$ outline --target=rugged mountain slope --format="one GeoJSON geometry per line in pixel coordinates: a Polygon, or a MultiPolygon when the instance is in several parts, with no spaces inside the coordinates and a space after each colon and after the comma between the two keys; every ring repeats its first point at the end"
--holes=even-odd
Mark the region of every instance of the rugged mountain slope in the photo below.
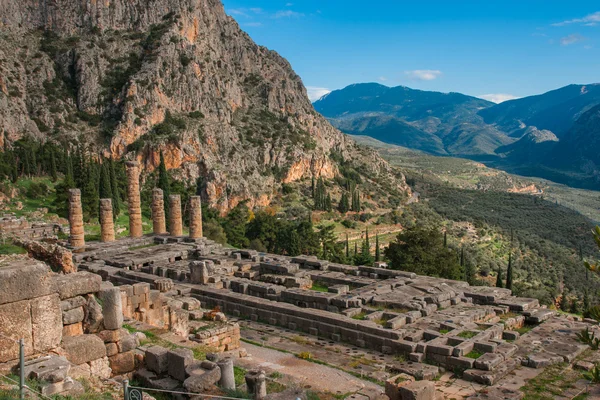
{"type": "Polygon", "coordinates": [[[150,172],[158,165],[161,150],[168,166],[190,183],[201,177],[205,185],[205,195],[211,204],[225,210],[248,198],[252,205],[266,205],[278,184],[314,176],[334,177],[337,173],[340,157],[370,178],[401,191],[408,190],[404,182],[393,177],[388,165],[373,152],[359,148],[314,111],[301,80],[286,60],[274,52],[256,45],[225,12],[219,0],[119,0],[107,2],[0,0],[0,137],[6,145],[25,135],[68,142],[79,141],[91,144],[93,150],[114,157],[138,158],[150,172]]]}
{"type": "Polygon", "coordinates": [[[580,116],[591,108],[600,103],[600,84],[591,84],[589,85],[571,85],[539,95],[508,101],[480,111],[479,113],[484,119],[486,123],[497,125],[500,129],[516,137],[520,137],[529,126],[552,131],[557,136],[561,138],[566,134],[580,116]]]}
{"type": "Polygon", "coordinates": [[[374,83],[353,85],[331,93],[314,103],[315,109],[328,118],[337,127],[350,134],[364,134],[391,143],[403,145],[436,154],[492,154],[495,148],[514,141],[495,128],[484,123],[482,118],[476,113],[483,108],[489,107],[494,103],[457,93],[442,93],[416,90],[401,86],[392,88],[374,83]]]}

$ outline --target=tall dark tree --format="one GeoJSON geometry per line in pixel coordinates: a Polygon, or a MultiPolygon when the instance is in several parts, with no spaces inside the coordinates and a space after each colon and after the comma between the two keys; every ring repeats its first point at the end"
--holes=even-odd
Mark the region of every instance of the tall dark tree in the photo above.
{"type": "Polygon", "coordinates": [[[345,248],[346,254],[346,259],[349,259],[349,242],[348,233],[346,233],[345,248]]]}
{"type": "Polygon", "coordinates": [[[346,214],[349,210],[350,209],[348,196],[346,192],[343,192],[340,199],[338,206],[338,211],[343,214],[346,214]]]}
{"type": "Polygon", "coordinates": [[[497,274],[496,287],[501,288],[503,288],[504,284],[503,283],[503,277],[502,270],[503,269],[499,268],[497,274]]]}
{"type": "Polygon", "coordinates": [[[111,199],[113,198],[111,182],[110,177],[110,170],[106,161],[101,164],[100,170],[99,189],[99,195],[100,199],[111,199]]]}
{"type": "Polygon", "coordinates": [[[512,290],[513,282],[513,274],[512,257],[512,253],[509,253],[509,258],[508,262],[507,273],[506,288],[512,290]]]}
{"type": "Polygon", "coordinates": [[[56,182],[58,179],[57,168],[55,154],[54,150],[52,149],[50,153],[50,173],[52,182],[56,182]]]}
{"type": "Polygon", "coordinates": [[[381,262],[381,257],[379,239],[378,234],[376,234],[376,242],[375,247],[376,245],[375,254],[375,261],[379,262],[380,260],[381,262]]]}

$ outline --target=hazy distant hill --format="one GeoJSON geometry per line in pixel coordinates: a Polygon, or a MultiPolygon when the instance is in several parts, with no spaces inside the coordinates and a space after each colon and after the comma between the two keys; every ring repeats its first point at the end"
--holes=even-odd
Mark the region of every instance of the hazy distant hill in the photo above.
{"type": "Polygon", "coordinates": [[[488,101],[458,93],[444,93],[416,90],[401,86],[392,88],[375,83],[352,85],[329,94],[314,103],[315,109],[330,120],[337,127],[349,134],[364,134],[389,143],[397,144],[437,154],[460,154],[467,155],[492,154],[497,147],[511,143],[514,139],[508,137],[493,126],[485,124],[478,112],[494,104],[488,101]]]}
{"type": "Polygon", "coordinates": [[[520,137],[528,126],[534,126],[541,130],[543,129],[552,131],[557,137],[562,138],[569,130],[583,113],[600,103],[600,84],[592,84],[588,85],[571,85],[542,94],[509,101],[481,110],[479,113],[488,124],[494,124],[500,129],[514,137],[520,137]]]}

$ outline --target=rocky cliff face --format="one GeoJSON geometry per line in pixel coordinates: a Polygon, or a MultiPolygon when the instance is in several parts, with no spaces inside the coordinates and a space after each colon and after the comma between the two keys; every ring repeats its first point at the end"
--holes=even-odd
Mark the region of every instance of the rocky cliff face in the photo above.
{"type": "Polygon", "coordinates": [[[161,150],[167,164],[180,178],[193,182],[200,177],[204,181],[206,198],[213,205],[225,211],[246,198],[253,205],[267,205],[280,182],[290,182],[314,176],[334,177],[338,172],[340,156],[370,179],[402,191],[408,190],[403,179],[392,176],[388,165],[373,152],[359,148],[314,111],[301,80],[286,60],[274,52],[255,44],[224,11],[221,2],[216,0],[122,0],[108,1],[46,0],[0,0],[0,141],[9,143],[25,135],[46,139],[87,142],[107,156],[140,160],[148,173],[158,165],[161,150]]]}

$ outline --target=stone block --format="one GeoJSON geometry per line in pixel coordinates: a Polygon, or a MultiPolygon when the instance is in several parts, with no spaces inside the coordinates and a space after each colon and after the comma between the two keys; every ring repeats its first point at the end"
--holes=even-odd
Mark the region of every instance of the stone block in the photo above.
{"type": "Polygon", "coordinates": [[[421,363],[424,359],[424,354],[422,353],[410,353],[409,356],[408,355],[410,361],[421,363]]]}
{"type": "Polygon", "coordinates": [[[64,380],[68,376],[72,366],[66,358],[58,356],[47,356],[41,358],[29,361],[25,363],[24,373],[26,378],[31,379],[35,379],[41,381],[45,381],[53,383],[64,380]]]}
{"type": "Polygon", "coordinates": [[[133,285],[133,289],[134,295],[138,295],[145,294],[149,293],[150,289],[150,284],[148,283],[137,283],[133,285]]]}
{"type": "Polygon", "coordinates": [[[502,339],[505,340],[511,340],[513,341],[519,339],[520,335],[519,332],[513,331],[503,331],[502,334],[502,339]]]}
{"type": "Polygon", "coordinates": [[[103,341],[98,336],[89,334],[79,336],[67,337],[63,339],[62,346],[65,352],[66,358],[75,365],[78,365],[102,358],[106,356],[106,348],[103,341]]]}
{"type": "Polygon", "coordinates": [[[158,346],[152,346],[146,350],[146,364],[148,369],[158,374],[162,374],[168,372],[168,349],[158,346]]]}
{"type": "Polygon", "coordinates": [[[53,294],[48,296],[40,297],[31,300],[31,319],[33,339],[33,347],[36,352],[44,352],[56,348],[62,339],[62,315],[59,298],[58,294],[53,294]]]}
{"type": "Polygon", "coordinates": [[[61,300],[69,299],[81,295],[99,292],[102,281],[102,278],[98,275],[87,272],[79,272],[65,275],[60,275],[55,278],[55,284],[60,296],[61,300]]]}
{"type": "Polygon", "coordinates": [[[186,367],[194,360],[194,356],[192,350],[188,349],[181,348],[177,349],[168,351],[167,355],[168,365],[168,374],[173,378],[183,382],[186,378],[186,367]]]}
{"type": "Polygon", "coordinates": [[[112,370],[113,374],[119,375],[133,371],[135,368],[135,358],[134,351],[128,351],[130,352],[120,353],[108,358],[110,366],[112,370]]]}
{"type": "Polygon", "coordinates": [[[84,311],[83,307],[79,307],[66,311],[65,310],[62,314],[62,323],[65,325],[69,325],[79,323],[83,321],[84,317],[84,311]]]}
{"type": "Polygon", "coordinates": [[[112,370],[110,367],[110,363],[108,357],[105,357],[95,360],[89,362],[90,368],[90,372],[92,376],[99,377],[102,379],[107,379],[111,377],[112,370]]]}
{"type": "Polygon", "coordinates": [[[104,343],[115,343],[119,341],[129,335],[128,331],[122,328],[121,329],[111,330],[104,330],[97,333],[97,336],[102,339],[104,343]]]}
{"type": "Polygon", "coordinates": [[[7,266],[0,267],[0,305],[50,295],[55,290],[51,279],[52,273],[49,267],[42,263],[34,260],[27,260],[21,261],[17,261],[7,266]]]}
{"type": "Polygon", "coordinates": [[[112,330],[121,328],[123,323],[123,315],[122,300],[119,287],[104,288],[99,294],[99,297],[102,303],[102,313],[104,321],[104,327],[107,329],[112,330]]]}
{"type": "Polygon", "coordinates": [[[81,322],[73,324],[63,326],[63,328],[62,333],[63,337],[76,336],[83,335],[83,329],[82,324],[81,322]]]}
{"type": "Polygon", "coordinates": [[[398,390],[401,400],[435,400],[435,383],[430,381],[417,381],[405,386],[400,387],[398,390]]]}
{"type": "Polygon", "coordinates": [[[496,366],[497,366],[505,360],[500,354],[492,353],[486,353],[481,356],[477,359],[476,359],[474,363],[474,367],[481,370],[490,371],[494,370],[496,366]]]}
{"type": "Polygon", "coordinates": [[[455,367],[463,369],[469,369],[473,368],[473,365],[475,361],[474,359],[466,357],[450,357],[447,359],[447,363],[450,368],[455,367]]]}
{"type": "Polygon", "coordinates": [[[119,353],[118,347],[116,343],[107,343],[105,344],[107,356],[110,357],[115,355],[119,353]]]}
{"type": "Polygon", "coordinates": [[[118,347],[118,351],[121,353],[127,352],[136,349],[139,345],[139,340],[136,334],[130,334],[126,336],[121,338],[121,340],[117,343],[118,347]]]}
{"type": "Polygon", "coordinates": [[[79,307],[82,307],[86,305],[87,301],[84,297],[80,296],[76,296],[76,297],[69,299],[61,301],[61,309],[63,312],[75,309],[79,307]]]}
{"type": "Polygon", "coordinates": [[[27,300],[1,305],[0,306],[0,363],[19,358],[19,347],[16,342],[19,338],[23,338],[25,343],[25,354],[30,356],[33,352],[33,343],[31,319],[31,302],[27,300]]]}
{"type": "Polygon", "coordinates": [[[70,377],[65,378],[67,379],[57,382],[53,383],[47,382],[42,384],[39,389],[41,394],[48,397],[59,394],[65,394],[65,392],[69,392],[69,394],[77,394],[77,392],[82,395],[82,387],[80,383],[75,381],[70,377]]]}

